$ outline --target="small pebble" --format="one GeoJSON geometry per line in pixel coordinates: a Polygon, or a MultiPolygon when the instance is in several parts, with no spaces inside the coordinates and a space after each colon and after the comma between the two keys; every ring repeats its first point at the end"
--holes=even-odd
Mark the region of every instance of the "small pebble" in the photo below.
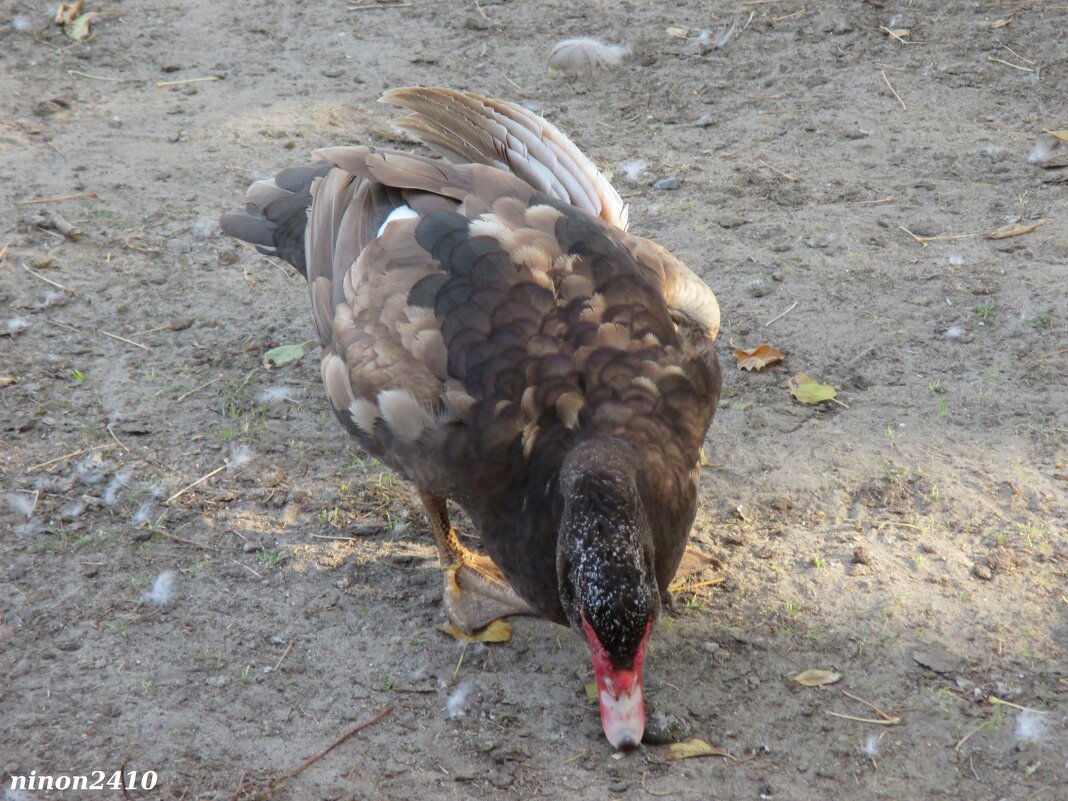
{"type": "Polygon", "coordinates": [[[721,227],[726,229],[730,229],[742,226],[749,221],[745,218],[734,214],[726,213],[716,219],[716,223],[721,227]]]}
{"type": "Polygon", "coordinates": [[[747,287],[749,294],[753,297],[762,297],[770,293],[772,288],[770,284],[762,279],[758,278],[750,282],[747,287]]]}
{"type": "Polygon", "coordinates": [[[993,572],[989,565],[982,563],[975,563],[972,569],[972,573],[976,578],[987,581],[991,581],[993,578],[993,572]]]}
{"type": "Polygon", "coordinates": [[[668,177],[664,178],[657,181],[653,184],[653,188],[657,190],[678,190],[680,187],[680,183],[678,179],[672,175],[668,177]]]}

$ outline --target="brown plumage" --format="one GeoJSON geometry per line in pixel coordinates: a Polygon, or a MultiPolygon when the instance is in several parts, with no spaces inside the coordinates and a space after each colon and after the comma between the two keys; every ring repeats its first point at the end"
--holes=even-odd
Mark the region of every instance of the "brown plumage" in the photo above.
{"type": "Polygon", "coordinates": [[[384,99],[412,111],[397,126],[442,153],[449,161],[367,147],[337,147],[314,152],[315,161],[250,187],[245,208],[222,216],[224,230],[296,265],[308,279],[327,395],[338,419],[365,449],[417,484],[433,528],[446,574],[446,609],[461,628],[483,625],[497,615],[532,610],[584,634],[601,691],[602,721],[613,746],[635,746],[642,732],[641,665],[650,629],[682,555],[696,508],[699,453],[718,400],[720,373],[713,346],[720,322],[715,296],[697,276],[660,246],[626,232],[626,208],[613,188],[569,139],[544,120],[515,105],[451,90],[414,88],[390,91],[384,99]],[[465,550],[449,527],[445,498],[462,505],[477,526],[488,560],[465,550]]]}

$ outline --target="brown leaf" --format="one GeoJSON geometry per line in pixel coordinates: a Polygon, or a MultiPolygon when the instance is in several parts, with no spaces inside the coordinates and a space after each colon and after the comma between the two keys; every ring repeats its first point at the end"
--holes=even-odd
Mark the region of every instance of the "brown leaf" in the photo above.
{"type": "Polygon", "coordinates": [[[7,386],[16,383],[18,379],[12,376],[3,375],[5,376],[0,376],[0,387],[7,386]]]}
{"type": "Polygon", "coordinates": [[[752,349],[735,349],[733,353],[737,361],[738,368],[748,370],[760,370],[770,364],[782,361],[784,357],[782,353],[771,345],[764,343],[752,349]]]}
{"type": "Polygon", "coordinates": [[[793,677],[793,680],[802,686],[810,687],[817,686],[822,686],[836,683],[840,680],[841,674],[836,672],[818,669],[811,669],[802,672],[793,677]]]}
{"type": "Polygon", "coordinates": [[[76,0],[75,2],[69,3],[60,3],[54,20],[54,24],[59,25],[66,25],[74,21],[81,13],[82,8],[84,4],[84,0],[76,0]]]}
{"type": "Polygon", "coordinates": [[[465,642],[494,643],[502,643],[510,640],[512,632],[510,625],[502,619],[496,619],[482,630],[469,634],[463,632],[451,623],[446,622],[439,629],[460,641],[465,642]]]}
{"type": "Polygon", "coordinates": [[[704,756],[720,756],[727,757],[731,756],[727,750],[720,747],[713,746],[706,741],[694,738],[685,741],[671,744],[666,750],[666,758],[670,760],[678,760],[704,756]]]}
{"type": "Polygon", "coordinates": [[[1018,236],[1030,233],[1036,230],[1050,221],[1047,217],[1027,224],[1021,223],[1012,224],[995,230],[988,235],[988,239],[997,240],[1004,239],[1018,236]]]}

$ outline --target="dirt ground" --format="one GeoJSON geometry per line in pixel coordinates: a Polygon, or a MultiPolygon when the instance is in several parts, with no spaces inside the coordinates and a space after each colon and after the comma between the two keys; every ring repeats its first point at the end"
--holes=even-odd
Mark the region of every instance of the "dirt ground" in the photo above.
{"type": "Polygon", "coordinates": [[[1056,2],[423,2],[93,2],[91,36],[77,43],[52,24],[49,2],[0,0],[0,767],[6,799],[118,797],[122,794],[10,791],[9,775],[157,770],[160,786],[129,797],[326,799],[675,798],[738,799],[1063,799],[1068,777],[1068,152],[1042,131],[1068,129],[1068,5],[1056,2]],[[320,144],[390,142],[382,90],[405,84],[443,84],[520,101],[559,124],[627,195],[633,230],[661,241],[705,277],[723,306],[724,399],[710,433],[694,544],[723,563],[689,580],[713,582],[682,592],[654,635],[645,678],[655,712],[732,755],[669,762],[664,745],[613,755],[583,686],[592,676],[579,638],[543,620],[515,619],[511,643],[465,648],[441,632],[440,580],[431,539],[410,487],[358,452],[328,412],[314,356],[268,371],[263,352],[313,337],[303,279],[221,235],[215,222],[252,180],[299,161],[320,144]],[[553,42],[585,34],[630,47],[620,67],[592,76],[551,75],[544,64],[553,42]],[[787,378],[802,372],[837,387],[841,405],[803,406],[788,394],[787,378]],[[772,342],[787,359],[757,374],[736,370],[730,348],[772,342]],[[288,782],[268,783],[388,706],[392,711],[288,782]],[[813,667],[841,673],[837,685],[802,688],[791,677],[813,667]],[[1043,220],[1030,234],[989,240],[992,230],[1043,220]],[[651,186],[674,176],[676,191],[651,186]]]}

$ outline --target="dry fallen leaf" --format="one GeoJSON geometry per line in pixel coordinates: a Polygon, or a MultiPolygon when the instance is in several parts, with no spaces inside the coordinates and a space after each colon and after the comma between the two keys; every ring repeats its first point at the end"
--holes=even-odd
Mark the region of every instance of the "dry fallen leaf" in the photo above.
{"type": "Polygon", "coordinates": [[[590,682],[585,685],[585,690],[589,704],[598,703],[599,698],[599,694],[596,682],[590,682]]]}
{"type": "Polygon", "coordinates": [[[1021,223],[1012,224],[995,230],[988,235],[989,239],[997,240],[1014,237],[1030,233],[1049,222],[1049,218],[1044,218],[1027,224],[1021,223]]]}
{"type": "Polygon", "coordinates": [[[821,384],[804,374],[799,374],[789,380],[788,385],[791,392],[798,401],[807,404],[814,404],[836,400],[837,391],[829,385],[821,384]]]}
{"type": "Polygon", "coordinates": [[[80,41],[86,38],[90,32],[90,25],[94,19],[101,15],[96,12],[89,12],[64,25],[64,31],[69,38],[76,41],[80,41]]]}
{"type": "Polygon", "coordinates": [[[783,354],[774,347],[766,343],[764,343],[752,349],[741,349],[737,348],[733,351],[739,369],[752,370],[761,370],[766,366],[783,360],[783,354]]]}
{"type": "Polygon", "coordinates": [[[816,686],[822,686],[836,683],[840,680],[841,674],[836,672],[818,669],[811,669],[802,672],[793,677],[793,681],[803,686],[809,687],[816,686]]]}
{"type": "Polygon", "coordinates": [[[689,29],[685,27],[668,27],[665,32],[671,37],[684,39],[688,38],[689,33],[689,29]]]}
{"type": "Polygon", "coordinates": [[[910,37],[911,33],[909,29],[888,29],[884,29],[889,37],[903,40],[910,37]]]}
{"type": "Polygon", "coordinates": [[[730,757],[729,752],[725,749],[713,746],[707,742],[696,738],[692,738],[685,741],[671,744],[666,750],[666,758],[670,760],[677,760],[705,756],[717,756],[730,757]]]}
{"type": "Polygon", "coordinates": [[[1044,130],[1043,132],[1049,135],[1062,141],[1068,142],[1068,130],[1044,130]]]}
{"type": "Polygon", "coordinates": [[[17,382],[17,378],[10,376],[0,376],[0,387],[8,386],[17,382]]]}
{"type": "Polygon", "coordinates": [[[439,629],[460,641],[465,642],[492,643],[502,643],[510,640],[512,632],[510,625],[505,620],[497,619],[481,630],[470,634],[463,632],[449,622],[444,623],[439,629]]]}
{"type": "Polygon", "coordinates": [[[304,349],[302,345],[284,345],[266,351],[263,355],[263,363],[268,368],[284,366],[299,361],[305,354],[304,349]]]}
{"type": "Polygon", "coordinates": [[[72,22],[81,14],[81,10],[84,4],[84,0],[76,0],[76,2],[68,3],[59,3],[54,21],[55,25],[66,25],[72,22]]]}

